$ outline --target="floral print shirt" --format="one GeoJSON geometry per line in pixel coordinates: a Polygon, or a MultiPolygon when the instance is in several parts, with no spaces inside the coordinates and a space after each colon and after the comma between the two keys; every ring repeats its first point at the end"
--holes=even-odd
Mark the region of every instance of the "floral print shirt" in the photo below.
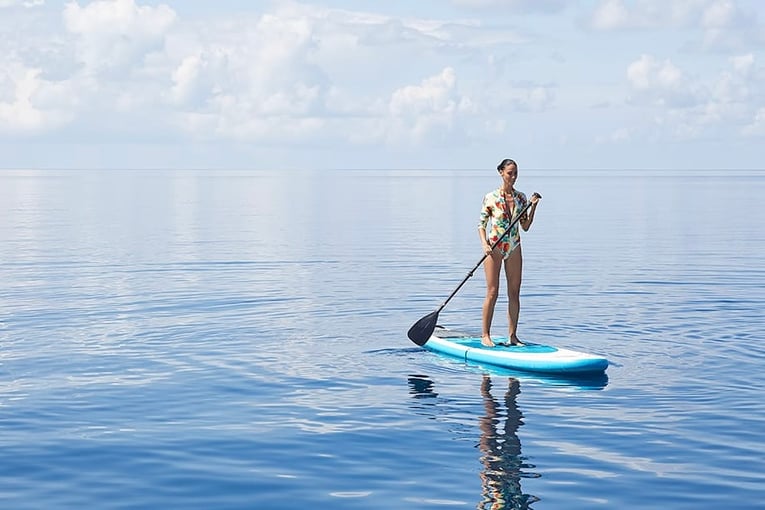
{"type": "MultiPolygon", "coordinates": [[[[527,199],[525,193],[513,190],[512,197],[506,196],[499,188],[486,194],[483,200],[478,227],[486,229],[489,243],[493,246],[505,232],[517,213],[527,205],[527,199]],[[491,226],[490,231],[487,227],[491,219],[491,226]]],[[[517,221],[507,234],[497,246],[505,258],[520,244],[519,225],[517,221]]]]}

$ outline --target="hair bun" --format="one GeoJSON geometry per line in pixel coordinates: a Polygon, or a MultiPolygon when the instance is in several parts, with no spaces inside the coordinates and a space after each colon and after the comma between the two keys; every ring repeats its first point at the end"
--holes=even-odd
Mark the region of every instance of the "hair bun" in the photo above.
{"type": "Polygon", "coordinates": [[[504,159],[498,164],[497,169],[498,172],[501,172],[504,167],[510,164],[515,165],[517,168],[517,164],[513,159],[507,158],[505,159],[504,159]]]}

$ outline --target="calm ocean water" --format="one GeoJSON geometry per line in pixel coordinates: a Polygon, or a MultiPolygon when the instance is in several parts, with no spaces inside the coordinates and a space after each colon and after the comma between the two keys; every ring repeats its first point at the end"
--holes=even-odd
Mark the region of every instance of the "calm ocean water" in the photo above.
{"type": "MultiPolygon", "coordinates": [[[[521,169],[517,188],[544,195],[532,230],[525,235],[520,338],[606,355],[611,362],[606,378],[560,380],[470,365],[421,350],[405,337],[409,325],[441,304],[480,257],[475,224],[482,195],[500,184],[494,171],[239,172],[225,171],[2,171],[0,182],[0,507],[9,509],[108,508],[260,509],[593,508],[751,509],[765,507],[765,277],[762,203],[765,173],[706,172],[537,172],[521,169]]],[[[442,325],[477,331],[485,282],[479,270],[440,314],[442,325]]],[[[500,300],[494,333],[505,330],[500,300]]]]}

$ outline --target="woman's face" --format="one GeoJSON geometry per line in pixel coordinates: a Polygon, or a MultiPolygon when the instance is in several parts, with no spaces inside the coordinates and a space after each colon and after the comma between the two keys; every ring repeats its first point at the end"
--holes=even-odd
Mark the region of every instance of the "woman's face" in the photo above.
{"type": "Polygon", "coordinates": [[[504,183],[512,187],[517,179],[517,165],[510,163],[505,165],[500,172],[500,175],[504,183]]]}

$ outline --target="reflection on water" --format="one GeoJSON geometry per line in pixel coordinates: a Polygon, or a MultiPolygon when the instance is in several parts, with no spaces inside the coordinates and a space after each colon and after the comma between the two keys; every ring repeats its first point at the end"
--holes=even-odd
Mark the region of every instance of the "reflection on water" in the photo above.
{"type": "Polygon", "coordinates": [[[534,466],[523,463],[520,440],[517,434],[518,428],[523,424],[522,415],[517,406],[517,396],[520,392],[520,382],[514,378],[508,378],[508,386],[504,395],[504,409],[491,393],[492,381],[489,375],[484,375],[481,385],[481,395],[483,399],[485,414],[479,418],[480,435],[479,446],[482,454],[481,459],[485,469],[481,472],[482,486],[481,500],[477,508],[482,509],[525,509],[539,498],[522,493],[520,481],[522,474],[522,468],[533,468],[534,466]]]}
{"type": "MultiPolygon", "coordinates": [[[[522,493],[521,478],[539,477],[539,474],[530,472],[535,466],[527,463],[521,453],[521,443],[517,433],[519,428],[523,423],[523,416],[517,405],[517,397],[520,392],[520,381],[513,377],[508,377],[502,405],[492,394],[493,384],[491,376],[484,373],[481,384],[480,393],[485,413],[478,418],[480,460],[483,465],[480,473],[481,483],[481,496],[476,508],[497,510],[508,509],[529,509],[530,505],[539,500],[536,496],[522,493]]],[[[408,381],[412,397],[422,402],[416,406],[420,410],[439,407],[439,400],[432,380],[425,375],[410,375],[408,381]]],[[[505,380],[504,376],[496,380],[505,380]]]]}

